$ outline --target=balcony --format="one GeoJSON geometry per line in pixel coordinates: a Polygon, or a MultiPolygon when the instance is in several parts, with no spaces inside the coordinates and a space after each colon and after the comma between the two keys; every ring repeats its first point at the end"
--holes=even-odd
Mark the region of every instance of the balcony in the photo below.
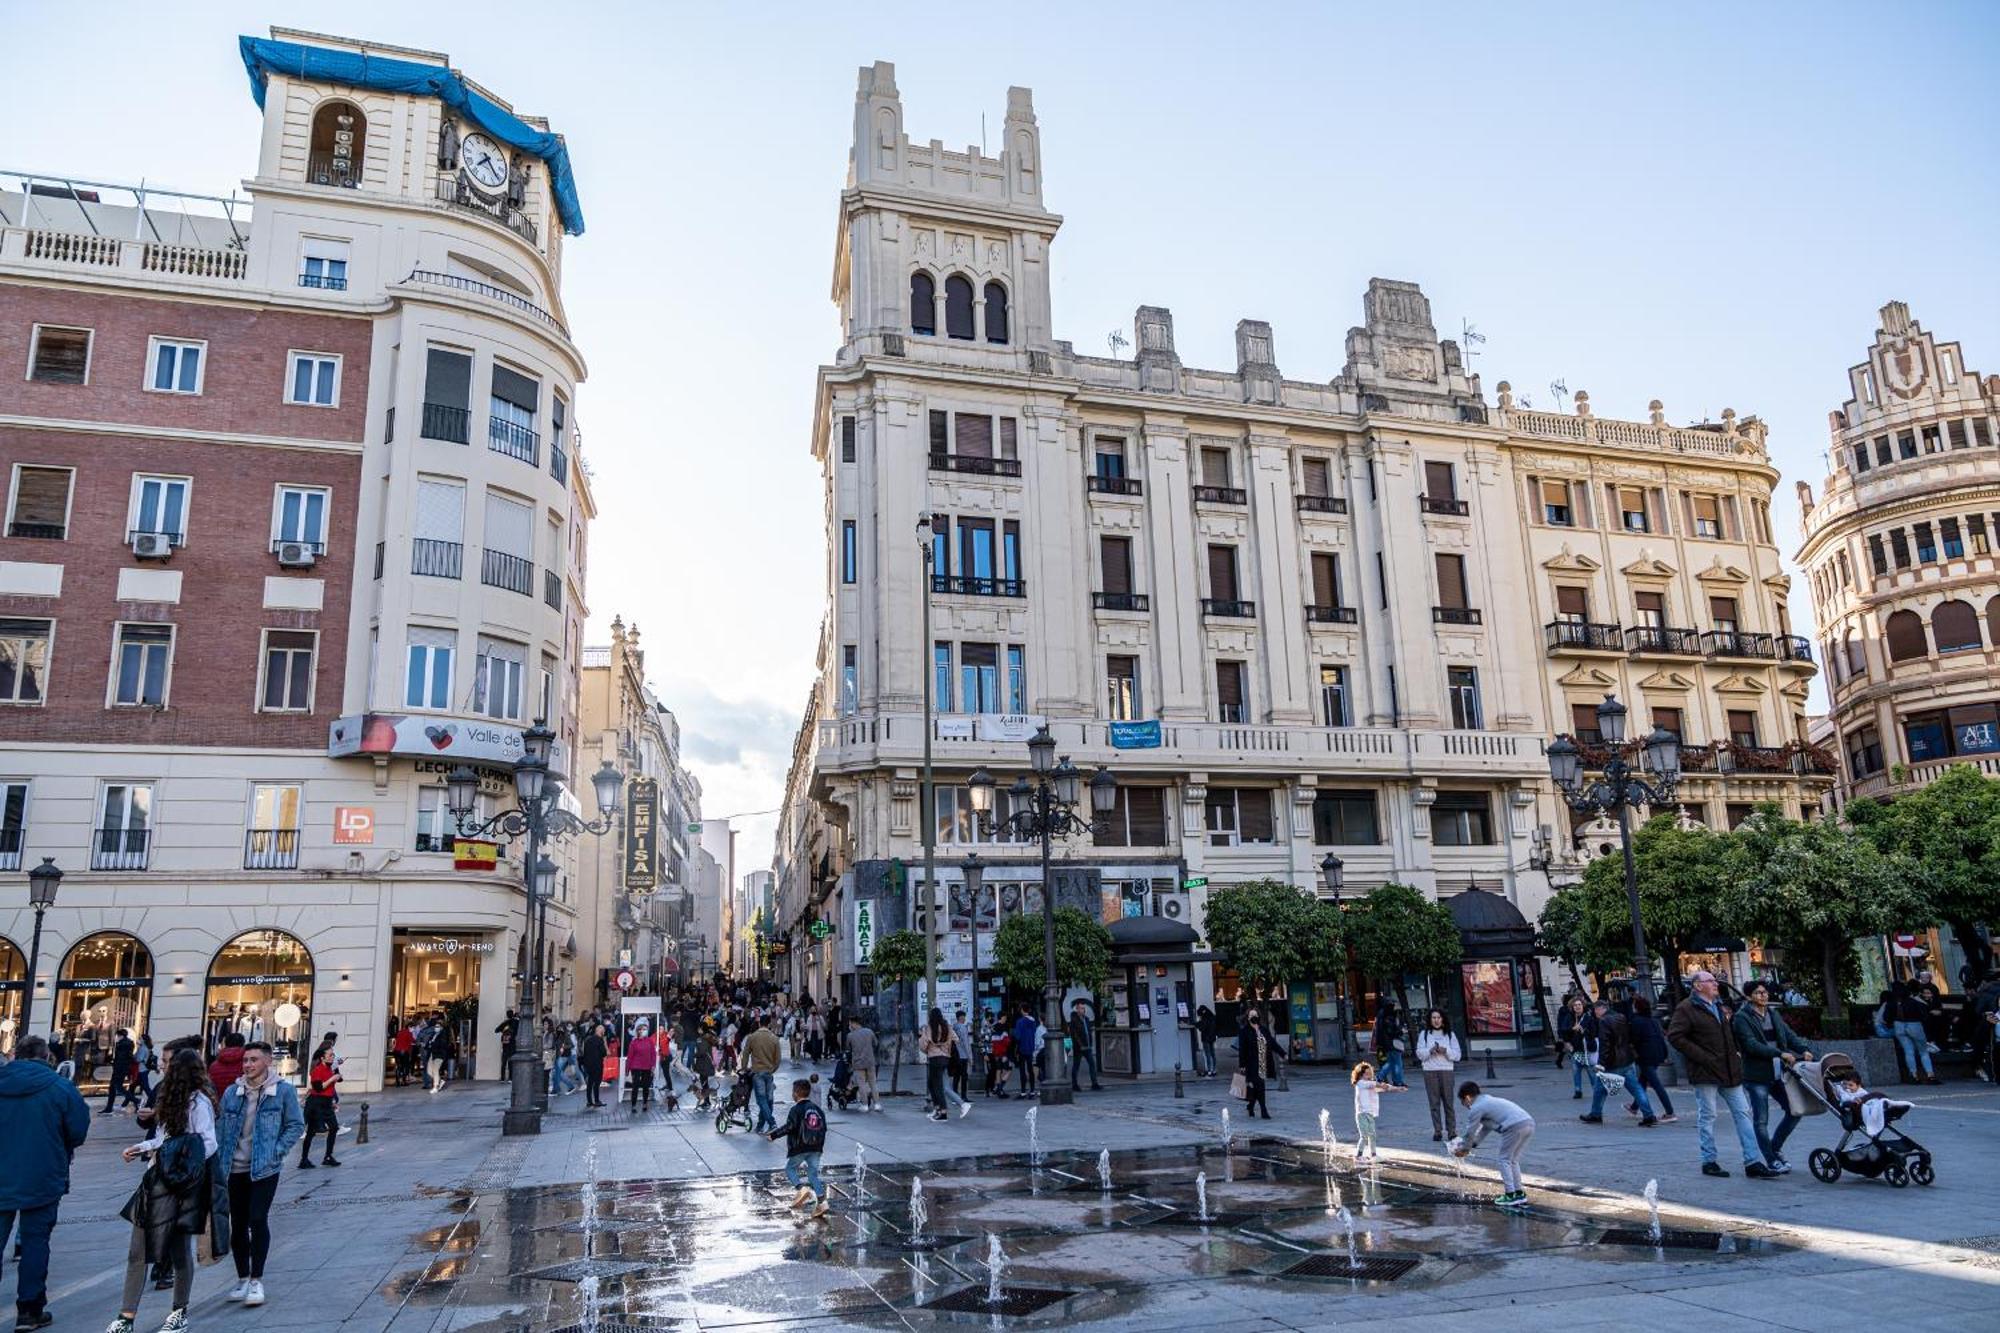
{"type": "Polygon", "coordinates": [[[1439,498],[1427,496],[1419,496],[1420,510],[1428,514],[1463,516],[1469,516],[1469,503],[1465,500],[1447,497],[1439,498]]]}
{"type": "Polygon", "coordinates": [[[1140,496],[1143,492],[1143,485],[1138,479],[1125,477],[1097,475],[1093,474],[1086,478],[1086,490],[1091,493],[1131,496],[1140,496]]]}
{"type": "Polygon", "coordinates": [[[1772,635],[1729,630],[1715,630],[1700,635],[1704,655],[1713,658],[1757,659],[1769,660],[1777,657],[1772,635]]]}
{"type": "Polygon", "coordinates": [[[482,583],[532,597],[532,576],[534,567],[531,560],[488,548],[482,551],[482,583]]]}
{"type": "Polygon", "coordinates": [[[137,871],[146,869],[150,844],[150,829],[103,828],[98,830],[92,842],[91,869],[95,871],[137,871]]]}
{"type": "Polygon", "coordinates": [[[331,153],[321,152],[309,154],[306,178],[312,184],[345,188],[358,188],[360,181],[353,171],[351,157],[335,158],[331,153]]]}
{"type": "Polygon", "coordinates": [[[422,406],[420,433],[423,438],[450,443],[465,444],[469,442],[469,408],[426,402],[422,406]]]}
{"type": "Polygon", "coordinates": [[[1789,747],[1745,744],[1732,741],[1718,747],[1718,770],[1723,773],[1749,773],[1782,774],[1793,770],[1792,755],[1789,747]]]}
{"type": "Polygon", "coordinates": [[[414,575],[455,579],[462,578],[462,543],[451,541],[417,538],[412,541],[412,571],[414,575]]]}
{"type": "Polygon", "coordinates": [[[1356,624],[1358,620],[1358,613],[1355,607],[1331,605],[1309,605],[1305,609],[1305,617],[1308,623],[1335,624],[1356,624]]]}
{"type": "Polygon", "coordinates": [[[1295,499],[1297,511],[1333,514],[1346,514],[1350,511],[1346,498],[1324,495],[1298,494],[1295,499]]]}
{"type": "Polygon", "coordinates": [[[1210,503],[1240,506],[1247,505],[1247,494],[1243,489],[1223,486],[1198,485],[1193,488],[1193,499],[1199,503],[1210,503]]]}
{"type": "Polygon", "coordinates": [[[559,437],[552,435],[550,443],[550,474],[560,484],[566,484],[569,470],[568,456],[559,437]]]}
{"type": "Polygon", "coordinates": [[[1475,626],[1483,623],[1481,611],[1473,608],[1433,606],[1433,622],[1439,624],[1475,626]]]}
{"type": "Polygon", "coordinates": [[[543,598],[547,606],[559,612],[563,609],[563,590],[561,578],[554,569],[546,569],[544,573],[544,583],[543,598]]]}
{"type": "Polygon", "coordinates": [[[1100,610],[1142,612],[1149,611],[1149,595],[1126,592],[1097,592],[1092,595],[1094,608],[1100,610]]]}
{"type": "Polygon", "coordinates": [[[253,829],[246,832],[243,868],[252,870],[296,869],[298,865],[299,829],[253,829]]]}
{"type": "Polygon", "coordinates": [[[414,269],[405,281],[443,287],[476,295],[513,308],[567,337],[567,329],[553,314],[518,294],[505,288],[454,274],[414,269]]]}
{"type": "Polygon", "coordinates": [[[1019,460],[980,456],[931,453],[929,457],[929,470],[1009,477],[1019,477],[1021,473],[1019,460]]]}
{"type": "Polygon", "coordinates": [[[1778,635],[1775,640],[1779,660],[1783,662],[1805,664],[1809,665],[1813,663],[1811,643],[1806,637],[1795,635],[1778,635]]]}
{"type": "Polygon", "coordinates": [[[507,205],[503,199],[488,202],[468,188],[453,174],[441,174],[436,178],[435,196],[438,201],[465,211],[479,214],[505,226],[533,245],[538,244],[538,228],[534,220],[522,212],[507,205]]]}
{"type": "Polygon", "coordinates": [[[15,521],[9,523],[7,533],[8,537],[44,540],[63,540],[66,535],[66,525],[15,521]]]}
{"type": "Polygon", "coordinates": [[[1560,619],[1545,625],[1545,644],[1548,652],[1555,653],[1569,651],[1592,652],[1604,652],[1622,655],[1625,651],[1625,643],[1620,625],[1560,619]]]}
{"type": "Polygon", "coordinates": [[[932,578],[932,592],[937,593],[987,597],[1004,597],[1019,598],[1025,596],[1025,580],[982,576],[934,574],[932,578]]]}
{"type": "Polygon", "coordinates": [[[1203,616],[1217,618],[1252,619],[1256,618],[1256,607],[1254,601],[1214,598],[1205,598],[1200,602],[1203,616]]]}
{"type": "Polygon", "coordinates": [[[1690,628],[1643,625],[1627,628],[1624,632],[1627,651],[1634,656],[1677,656],[1700,657],[1703,652],[1698,632],[1690,628]]]}
{"type": "Polygon", "coordinates": [[[489,449],[535,466],[539,466],[539,434],[527,426],[496,416],[489,418],[489,449]]]}
{"type": "Polygon", "coordinates": [[[323,274],[303,273],[298,276],[298,285],[303,288],[334,291],[345,291],[347,287],[347,279],[343,276],[323,274]]]}

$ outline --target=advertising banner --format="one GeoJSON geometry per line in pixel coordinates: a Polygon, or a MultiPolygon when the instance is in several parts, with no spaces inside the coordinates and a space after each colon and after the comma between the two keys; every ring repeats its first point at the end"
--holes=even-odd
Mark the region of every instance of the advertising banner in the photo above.
{"type": "Polygon", "coordinates": [[[1143,721],[1114,721],[1109,724],[1110,741],[1114,749],[1126,749],[1159,748],[1162,743],[1161,725],[1158,719],[1143,721]]]}
{"type": "Polygon", "coordinates": [[[657,780],[642,776],[629,782],[626,797],[623,884],[628,891],[651,892],[658,887],[657,869],[659,792],[657,780]]]}

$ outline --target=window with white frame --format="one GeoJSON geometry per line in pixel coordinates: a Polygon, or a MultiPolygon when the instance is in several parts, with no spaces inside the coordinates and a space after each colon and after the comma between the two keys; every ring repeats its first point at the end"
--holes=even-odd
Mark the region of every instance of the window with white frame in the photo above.
{"type": "Polygon", "coordinates": [[[29,786],[26,780],[0,781],[0,871],[18,871],[21,867],[22,854],[25,840],[26,814],[29,786]]]}
{"type": "Polygon", "coordinates": [[[454,630],[415,626],[409,629],[406,671],[405,707],[442,710],[450,708],[456,635],[454,630]]]}
{"type": "Polygon", "coordinates": [[[188,532],[187,513],[192,481],[187,477],[135,474],[130,500],[128,520],[128,539],[143,534],[166,535],[173,546],[184,545],[188,532]]]}
{"type": "Polygon", "coordinates": [[[454,850],[456,831],[452,816],[446,804],[446,790],[441,787],[424,787],[417,790],[418,799],[414,851],[422,853],[449,853],[454,850]]]}
{"type": "Polygon", "coordinates": [[[92,329],[36,325],[31,333],[28,379],[35,382],[83,385],[88,383],[93,337],[92,329]]]}
{"type": "Polygon", "coordinates": [[[281,484],[276,489],[273,517],[272,540],[273,550],[281,543],[304,543],[317,554],[325,553],[330,491],[326,488],[281,484]]]}
{"type": "Polygon", "coordinates": [[[44,701],[54,621],[47,619],[0,617],[0,704],[41,705],[44,701]]]}
{"type": "Polygon", "coordinates": [[[299,405],[338,406],[341,357],[337,354],[293,351],[289,353],[285,397],[286,402],[299,405]]]}
{"type": "Polygon", "coordinates": [[[346,290],[349,247],[346,241],[307,237],[302,240],[299,287],[338,291],[346,290]]]}
{"type": "Polygon", "coordinates": [[[199,395],[202,391],[206,345],[204,341],[174,339],[155,336],[150,339],[146,390],[153,392],[189,395],[199,395]]]}
{"type": "Polygon", "coordinates": [[[265,630],[260,701],[260,710],[270,712],[306,712],[311,710],[317,637],[316,631],[265,630]]]}
{"type": "Polygon", "coordinates": [[[302,789],[297,783],[258,783],[252,785],[245,845],[245,869],[288,869],[297,867],[301,823],[302,789]]]}
{"type": "Polygon", "coordinates": [[[165,707],[168,700],[175,627],[167,624],[139,623],[120,623],[117,628],[112,677],[111,705],[165,707]]]}
{"type": "Polygon", "coordinates": [[[15,464],[11,474],[6,533],[9,537],[51,540],[64,540],[67,535],[75,470],[69,467],[15,464]]]}
{"type": "Polygon", "coordinates": [[[93,870],[143,870],[147,864],[153,822],[152,817],[153,787],[144,783],[108,783],[101,789],[98,822],[93,839],[91,866],[93,870]]]}
{"type": "Polygon", "coordinates": [[[481,635],[478,639],[473,692],[473,711],[501,720],[519,720],[521,715],[523,679],[525,670],[526,652],[525,646],[481,635]]]}

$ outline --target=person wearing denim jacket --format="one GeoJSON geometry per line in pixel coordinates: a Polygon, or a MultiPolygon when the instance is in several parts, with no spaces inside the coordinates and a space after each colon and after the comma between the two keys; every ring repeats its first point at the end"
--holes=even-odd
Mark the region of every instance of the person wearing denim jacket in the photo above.
{"type": "Polygon", "coordinates": [[[264,1303],[262,1271],[270,1242],[268,1218],[284,1160],[304,1134],[304,1120],[296,1090],[272,1068],[272,1052],[267,1044],[255,1041],[245,1047],[244,1074],[222,1094],[217,1130],[217,1161],[227,1173],[232,1236],[230,1245],[239,1280],[227,1298],[253,1306],[264,1303]],[[250,1120],[248,1143],[244,1142],[245,1120],[250,1120]]]}

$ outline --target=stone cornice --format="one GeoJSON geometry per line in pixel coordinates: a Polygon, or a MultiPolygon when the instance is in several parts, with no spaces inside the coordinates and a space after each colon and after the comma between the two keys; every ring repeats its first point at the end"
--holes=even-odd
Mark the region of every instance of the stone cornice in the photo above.
{"type": "Polygon", "coordinates": [[[119,435],[184,442],[211,443],[291,449],[306,451],[361,454],[365,448],[365,441],[328,440],[262,434],[219,432],[187,428],[155,426],[111,421],[98,421],[0,414],[0,428],[12,427],[75,434],[119,435]]]}

